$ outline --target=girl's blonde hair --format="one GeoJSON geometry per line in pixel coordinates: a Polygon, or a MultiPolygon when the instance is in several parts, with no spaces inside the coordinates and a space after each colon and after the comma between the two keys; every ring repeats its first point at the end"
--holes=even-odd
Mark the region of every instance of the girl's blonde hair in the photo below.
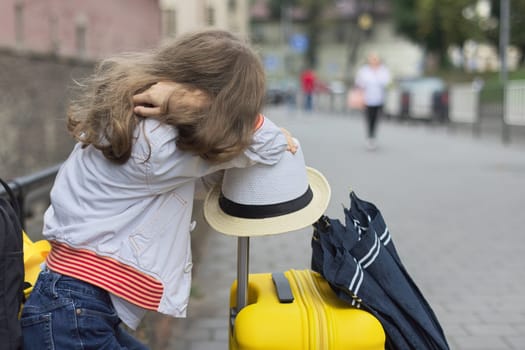
{"type": "Polygon", "coordinates": [[[157,119],[178,128],[177,148],[195,153],[213,162],[230,160],[244,150],[251,142],[255,124],[263,105],[265,89],[264,70],[257,55],[246,42],[224,30],[206,30],[184,35],[167,45],[151,52],[125,54],[104,60],[98,65],[93,75],[81,87],[80,97],[71,104],[68,114],[68,131],[85,146],[91,145],[102,151],[105,157],[117,163],[124,163],[129,159],[133,142],[133,133],[140,119],[133,111],[132,97],[158,81],[171,80],[185,85],[190,89],[199,89],[206,95],[205,102],[199,104],[179,105],[176,110],[157,119]]]}

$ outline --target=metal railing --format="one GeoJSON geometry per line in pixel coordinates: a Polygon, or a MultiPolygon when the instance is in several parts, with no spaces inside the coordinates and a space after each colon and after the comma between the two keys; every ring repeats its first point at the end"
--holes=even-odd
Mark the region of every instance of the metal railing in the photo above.
{"type": "MultiPolygon", "coordinates": [[[[30,215],[30,206],[26,204],[35,201],[49,200],[49,190],[61,165],[62,164],[57,164],[57,165],[47,168],[29,175],[18,177],[6,182],[14,193],[22,213],[22,224],[25,228],[25,220],[28,215],[30,215]]],[[[6,196],[6,193],[3,187],[0,187],[0,196],[6,196]]]]}

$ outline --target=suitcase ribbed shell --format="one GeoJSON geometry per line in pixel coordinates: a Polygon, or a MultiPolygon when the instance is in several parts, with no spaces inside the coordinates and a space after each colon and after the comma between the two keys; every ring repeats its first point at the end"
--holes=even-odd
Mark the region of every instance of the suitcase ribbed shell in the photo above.
{"type": "MultiPolygon", "coordinates": [[[[249,274],[248,305],[239,312],[230,329],[230,349],[249,350],[348,350],[384,350],[385,336],[381,323],[371,314],[363,310],[355,308],[337,298],[326,281],[318,273],[308,270],[290,270],[285,272],[295,299],[292,303],[280,303],[270,274],[249,274]]],[[[231,287],[230,307],[236,308],[236,282],[231,287]]]]}

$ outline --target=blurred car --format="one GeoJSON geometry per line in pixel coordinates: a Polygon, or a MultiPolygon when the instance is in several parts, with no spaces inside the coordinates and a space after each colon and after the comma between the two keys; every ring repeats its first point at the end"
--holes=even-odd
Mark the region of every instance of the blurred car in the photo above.
{"type": "Polygon", "coordinates": [[[296,96],[298,87],[296,82],[294,82],[291,80],[282,80],[280,81],[269,81],[267,85],[266,96],[266,103],[272,105],[277,105],[285,103],[290,104],[295,104],[296,96]]]}
{"type": "Polygon", "coordinates": [[[271,87],[267,89],[266,94],[266,103],[272,105],[278,105],[286,101],[287,96],[287,92],[281,89],[277,88],[271,88],[271,87]]]}
{"type": "Polygon", "coordinates": [[[420,77],[416,78],[404,79],[398,81],[395,85],[388,90],[385,105],[385,113],[392,117],[434,121],[444,122],[448,120],[449,100],[448,88],[445,82],[441,79],[437,77],[420,77]]]}

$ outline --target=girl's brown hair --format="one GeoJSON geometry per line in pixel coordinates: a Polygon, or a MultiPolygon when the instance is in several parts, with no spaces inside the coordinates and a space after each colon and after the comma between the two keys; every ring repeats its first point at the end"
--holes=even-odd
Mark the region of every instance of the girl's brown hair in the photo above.
{"type": "Polygon", "coordinates": [[[246,42],[224,30],[206,30],[185,35],[153,52],[125,54],[102,61],[93,74],[81,88],[80,97],[71,104],[68,115],[68,130],[75,138],[86,146],[91,145],[101,150],[106,158],[118,163],[124,163],[129,159],[133,142],[133,134],[140,118],[133,113],[132,96],[159,81],[170,80],[186,85],[189,89],[199,89],[207,95],[206,102],[196,105],[179,105],[177,109],[158,119],[178,128],[177,148],[195,153],[213,162],[230,160],[244,150],[251,142],[254,126],[263,104],[265,88],[264,70],[257,55],[246,42]]]}

